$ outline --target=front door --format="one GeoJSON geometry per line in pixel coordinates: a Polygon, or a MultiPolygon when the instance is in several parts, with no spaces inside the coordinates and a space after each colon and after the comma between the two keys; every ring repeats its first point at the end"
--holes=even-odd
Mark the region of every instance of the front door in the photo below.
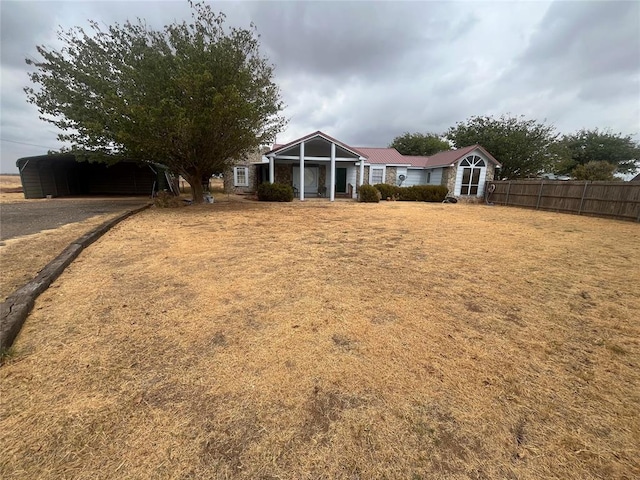
{"type": "Polygon", "coordinates": [[[347,174],[347,168],[336,168],[336,193],[347,193],[347,180],[346,182],[347,174]]]}
{"type": "MultiPolygon", "coordinates": [[[[310,194],[317,194],[318,190],[319,171],[318,167],[305,167],[304,172],[304,182],[305,196],[308,196],[310,194]]],[[[300,180],[300,168],[297,166],[293,166],[293,183],[294,187],[300,190],[299,186],[300,180]]]]}

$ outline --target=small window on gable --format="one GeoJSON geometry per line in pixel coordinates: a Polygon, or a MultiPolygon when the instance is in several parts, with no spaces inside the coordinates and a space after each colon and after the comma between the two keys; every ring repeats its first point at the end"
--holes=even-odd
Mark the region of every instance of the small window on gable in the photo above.
{"type": "Polygon", "coordinates": [[[480,157],[475,155],[473,156],[469,156],[462,160],[460,164],[461,166],[482,167],[486,166],[484,160],[480,157]]]}
{"type": "Polygon", "coordinates": [[[248,186],[248,167],[234,167],[234,186],[238,187],[241,186],[248,186]]]}

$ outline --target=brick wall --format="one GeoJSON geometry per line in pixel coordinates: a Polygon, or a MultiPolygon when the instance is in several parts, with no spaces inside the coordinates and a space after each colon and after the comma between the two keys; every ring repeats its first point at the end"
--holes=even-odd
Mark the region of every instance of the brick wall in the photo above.
{"type": "Polygon", "coordinates": [[[255,151],[243,158],[238,159],[226,168],[223,175],[224,189],[225,193],[254,193],[257,189],[258,177],[257,179],[258,166],[250,163],[260,162],[264,149],[262,150],[256,149],[255,151]],[[248,186],[238,187],[234,186],[234,166],[245,166],[248,170],[248,186]]]}
{"type": "Polygon", "coordinates": [[[386,168],[385,179],[385,183],[388,184],[393,185],[397,185],[397,167],[388,167],[386,168]]]}

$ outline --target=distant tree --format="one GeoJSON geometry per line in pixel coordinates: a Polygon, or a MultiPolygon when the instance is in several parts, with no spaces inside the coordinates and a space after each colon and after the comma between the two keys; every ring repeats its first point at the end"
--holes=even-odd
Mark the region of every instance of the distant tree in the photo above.
{"type": "Polygon", "coordinates": [[[536,176],[550,168],[556,155],[555,144],[557,136],[554,127],[519,117],[502,116],[498,118],[487,116],[478,116],[470,118],[464,122],[460,122],[448,130],[447,137],[458,148],[475,144],[480,144],[502,164],[499,176],[504,179],[515,179],[536,176]]]}
{"type": "Polygon", "coordinates": [[[621,180],[614,176],[614,172],[616,171],[616,166],[610,163],[602,161],[590,161],[583,165],[581,164],[577,166],[571,171],[571,175],[577,180],[604,181],[610,181],[621,180]]]}
{"type": "MultiPolygon", "coordinates": [[[[607,162],[614,166],[614,171],[621,173],[633,173],[640,164],[640,145],[628,135],[624,136],[620,133],[613,133],[596,129],[587,131],[583,129],[574,134],[564,136],[559,143],[563,150],[563,154],[555,169],[557,173],[568,173],[574,171],[578,166],[585,165],[591,162],[607,162]]],[[[606,171],[607,167],[602,165],[602,171],[606,171]]]]}
{"type": "Polygon", "coordinates": [[[190,183],[194,202],[202,202],[203,184],[214,174],[222,172],[231,161],[272,140],[286,122],[278,115],[282,107],[279,89],[272,81],[273,69],[259,51],[259,44],[255,29],[224,28],[224,14],[215,14],[208,5],[191,3],[192,22],[173,23],[155,31],[140,19],[137,23],[114,24],[103,31],[97,22],[91,22],[92,36],[79,27],[58,33],[63,46],[59,51],[37,46],[43,61],[26,60],[37,69],[29,75],[36,88],[25,88],[29,101],[38,106],[42,118],[62,129],[59,140],[72,142],[72,149],[91,152],[89,159],[126,157],[134,160],[163,163],[190,183]]]}
{"type": "Polygon", "coordinates": [[[445,140],[441,139],[439,135],[431,133],[422,134],[420,133],[409,133],[407,132],[402,135],[395,138],[389,146],[390,148],[394,148],[403,155],[424,156],[428,156],[442,151],[451,150],[451,144],[445,140]]]}

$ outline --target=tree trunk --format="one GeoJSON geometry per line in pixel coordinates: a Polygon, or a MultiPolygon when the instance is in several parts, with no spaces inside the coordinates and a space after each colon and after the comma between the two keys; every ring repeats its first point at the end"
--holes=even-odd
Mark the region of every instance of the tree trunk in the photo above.
{"type": "Polygon", "coordinates": [[[191,188],[192,200],[194,204],[199,204],[204,202],[203,195],[204,193],[202,183],[202,179],[201,175],[190,175],[184,178],[189,184],[191,188]]]}

